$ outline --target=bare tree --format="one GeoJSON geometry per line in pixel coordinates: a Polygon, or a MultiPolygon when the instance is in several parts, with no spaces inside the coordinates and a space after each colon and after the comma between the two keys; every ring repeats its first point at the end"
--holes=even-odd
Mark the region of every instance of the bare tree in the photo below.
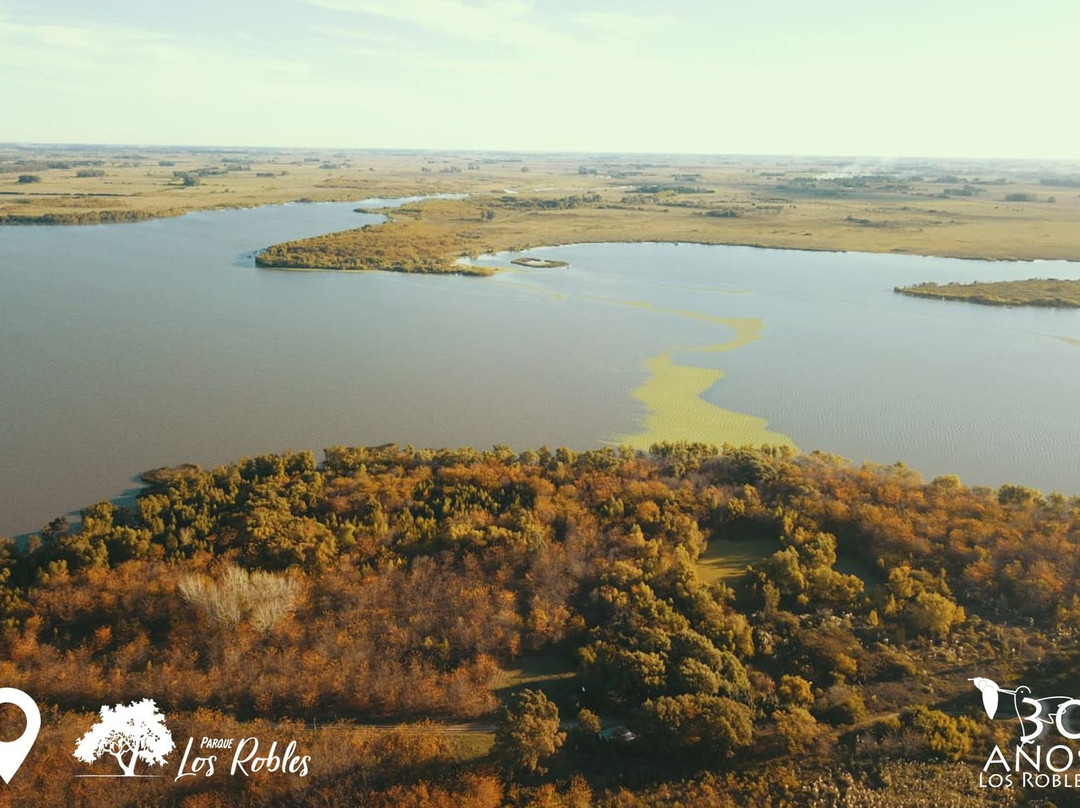
{"type": "Polygon", "coordinates": [[[301,586],[295,578],[262,571],[249,572],[239,567],[229,567],[216,580],[200,574],[186,575],[181,580],[179,586],[182,597],[215,623],[230,629],[246,619],[258,631],[264,633],[295,609],[301,593],[301,586]]]}

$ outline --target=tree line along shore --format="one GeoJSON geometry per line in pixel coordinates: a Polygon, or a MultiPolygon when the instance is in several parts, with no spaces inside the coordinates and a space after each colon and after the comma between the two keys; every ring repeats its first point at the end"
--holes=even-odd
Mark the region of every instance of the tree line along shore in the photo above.
{"type": "Polygon", "coordinates": [[[1026,306],[1068,308],[1080,308],[1080,280],[1066,280],[1034,278],[1007,281],[939,284],[933,281],[909,286],[897,286],[894,291],[904,295],[946,300],[958,300],[985,305],[1002,306],[1026,306]]]}

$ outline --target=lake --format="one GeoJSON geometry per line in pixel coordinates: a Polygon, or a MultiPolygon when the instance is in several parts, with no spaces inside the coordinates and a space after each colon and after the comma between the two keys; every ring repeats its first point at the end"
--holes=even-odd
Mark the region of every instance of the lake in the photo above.
{"type": "MultiPolygon", "coordinates": [[[[569,268],[522,269],[486,278],[375,273],[291,272],[255,269],[251,252],[273,243],[379,221],[352,209],[394,204],[390,200],[298,205],[200,213],[133,224],[80,227],[6,227],[0,236],[0,535],[32,531],[67,511],[131,490],[140,471],[189,461],[209,466],[264,452],[390,442],[428,446],[590,447],[624,441],[639,445],[656,437],[770,434],[807,450],[821,448],[859,461],[904,462],[927,475],[958,473],[967,484],[1021,483],[1080,494],[1080,311],[996,308],[896,296],[892,286],[922,281],[989,280],[1035,276],[1080,278],[1080,263],[1007,264],[894,255],[810,252],[679,244],[589,244],[531,250],[527,255],[569,261],[569,268]]],[[[479,260],[505,267],[514,254],[479,260]]]]}

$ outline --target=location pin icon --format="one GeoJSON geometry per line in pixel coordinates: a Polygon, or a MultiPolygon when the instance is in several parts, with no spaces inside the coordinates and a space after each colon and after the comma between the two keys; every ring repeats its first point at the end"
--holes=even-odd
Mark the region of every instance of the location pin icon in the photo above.
{"type": "Polygon", "coordinates": [[[24,692],[15,688],[5,687],[0,689],[0,704],[8,703],[16,705],[24,714],[26,719],[26,728],[22,736],[12,742],[0,742],[0,775],[5,783],[9,783],[22,764],[37,738],[41,724],[40,712],[35,702],[24,692]]]}

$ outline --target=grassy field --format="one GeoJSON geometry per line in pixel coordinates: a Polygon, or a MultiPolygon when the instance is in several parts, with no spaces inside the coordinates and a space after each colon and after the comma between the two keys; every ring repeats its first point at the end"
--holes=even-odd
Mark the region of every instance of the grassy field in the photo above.
{"type": "Polygon", "coordinates": [[[731,584],[745,574],[747,566],[771,555],[781,548],[778,540],[771,538],[761,538],[734,540],[711,538],[706,550],[699,559],[697,565],[697,575],[707,583],[720,581],[731,584]]]}
{"type": "Polygon", "coordinates": [[[580,692],[579,667],[571,656],[555,652],[527,655],[518,658],[513,667],[503,670],[496,685],[495,690],[501,697],[525,688],[542,690],[565,710],[580,692]]]}
{"type": "MultiPolygon", "coordinates": [[[[419,255],[442,266],[460,255],[586,241],[684,241],[805,249],[892,252],[993,259],[1080,259],[1080,167],[1073,165],[911,161],[878,165],[834,159],[630,155],[618,156],[348,151],[199,150],[67,147],[28,148],[0,146],[0,223],[90,223],[175,215],[192,210],[246,206],[302,200],[324,201],[457,192],[471,194],[466,202],[431,201],[394,214],[398,226],[376,245],[419,255]]],[[[370,228],[365,238],[344,234],[335,248],[359,269],[378,264],[367,241],[378,228],[370,228]]],[[[303,263],[304,243],[289,250],[288,259],[303,263]]]]}
{"type": "Polygon", "coordinates": [[[1005,306],[1027,306],[1080,308],[1080,280],[1036,279],[1010,281],[938,284],[933,282],[903,287],[896,287],[895,291],[905,295],[947,300],[959,300],[986,305],[1005,306]]]}

